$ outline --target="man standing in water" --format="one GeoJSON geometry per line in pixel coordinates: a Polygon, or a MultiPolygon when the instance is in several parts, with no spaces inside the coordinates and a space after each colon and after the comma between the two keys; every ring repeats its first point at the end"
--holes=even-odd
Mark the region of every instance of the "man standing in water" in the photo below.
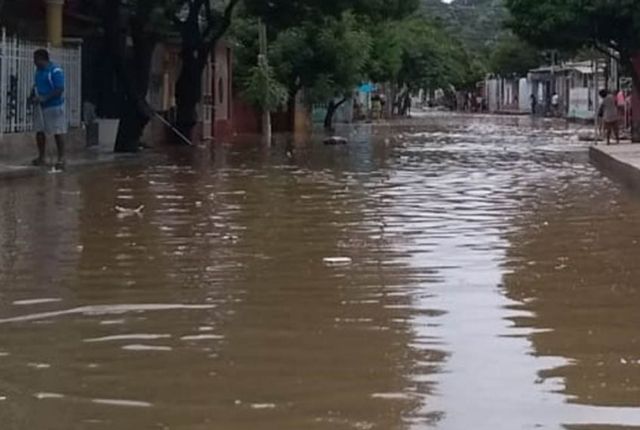
{"type": "Polygon", "coordinates": [[[606,90],[601,90],[600,95],[603,100],[599,110],[598,116],[601,118],[604,131],[606,134],[606,139],[607,145],[610,145],[611,138],[611,134],[614,133],[616,138],[616,143],[620,144],[619,127],[619,119],[617,103],[614,95],[606,90]]]}
{"type": "Polygon", "coordinates": [[[55,168],[61,171],[65,166],[64,136],[67,131],[66,119],[64,105],[64,72],[60,67],[51,62],[48,51],[41,49],[34,52],[34,61],[36,68],[34,89],[31,98],[34,108],[34,127],[37,132],[36,136],[38,151],[38,157],[33,162],[33,166],[42,166],[46,164],[46,144],[47,134],[54,135],[58,153],[58,158],[55,168]]]}

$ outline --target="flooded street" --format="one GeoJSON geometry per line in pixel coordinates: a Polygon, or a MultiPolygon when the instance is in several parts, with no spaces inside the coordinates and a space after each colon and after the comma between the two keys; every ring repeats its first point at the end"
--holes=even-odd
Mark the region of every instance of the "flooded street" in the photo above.
{"type": "Polygon", "coordinates": [[[0,419],[2,430],[141,429],[201,430],[394,429],[543,429],[618,430],[640,426],[640,200],[589,165],[586,148],[575,139],[577,129],[524,118],[429,116],[400,126],[360,126],[351,130],[351,145],[330,148],[319,143],[296,144],[291,159],[281,144],[267,151],[241,145],[182,155],[143,165],[129,164],[0,183],[0,419]],[[351,264],[327,264],[324,258],[349,257],[351,264]]]}

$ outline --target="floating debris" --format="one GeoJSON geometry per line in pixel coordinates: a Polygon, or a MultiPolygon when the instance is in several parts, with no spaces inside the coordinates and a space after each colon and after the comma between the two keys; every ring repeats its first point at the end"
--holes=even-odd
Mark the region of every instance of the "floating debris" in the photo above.
{"type": "Polygon", "coordinates": [[[61,399],[65,397],[63,394],[55,393],[40,392],[40,393],[33,394],[35,398],[40,400],[45,399],[61,399]]]}
{"type": "Polygon", "coordinates": [[[352,263],[352,259],[349,257],[328,257],[323,259],[324,264],[328,266],[344,266],[349,265],[352,263]]]}
{"type": "Polygon", "coordinates": [[[116,206],[115,209],[118,214],[123,217],[130,216],[142,216],[145,207],[144,205],[140,205],[139,207],[134,209],[130,208],[120,207],[122,206],[116,206]]]}
{"type": "Polygon", "coordinates": [[[255,403],[250,406],[253,409],[274,409],[277,407],[276,404],[268,403],[255,403]]]}
{"type": "Polygon", "coordinates": [[[209,340],[220,340],[224,339],[224,336],[211,334],[201,334],[199,335],[189,335],[183,336],[182,335],[181,340],[186,341],[190,341],[209,340]]]}
{"type": "Polygon", "coordinates": [[[142,401],[137,401],[117,399],[92,399],[91,402],[97,404],[113,406],[134,407],[148,408],[154,406],[151,403],[142,401]]]}
{"type": "Polygon", "coordinates": [[[93,343],[106,342],[128,340],[151,340],[166,339],[171,338],[171,334],[122,334],[120,335],[115,335],[96,338],[84,339],[83,342],[88,343],[93,343]]]}
{"type": "Polygon", "coordinates": [[[122,347],[123,350],[132,351],[153,351],[168,352],[173,350],[173,348],[166,346],[158,346],[138,344],[134,344],[130,345],[126,345],[122,347]]]}
{"type": "Polygon", "coordinates": [[[348,140],[346,138],[338,136],[332,136],[327,138],[323,141],[325,145],[344,145],[348,144],[348,140]]]}
{"type": "Polygon", "coordinates": [[[13,305],[18,306],[25,306],[42,304],[60,302],[63,300],[59,298],[43,298],[41,299],[40,299],[18,300],[13,302],[13,305]]]}

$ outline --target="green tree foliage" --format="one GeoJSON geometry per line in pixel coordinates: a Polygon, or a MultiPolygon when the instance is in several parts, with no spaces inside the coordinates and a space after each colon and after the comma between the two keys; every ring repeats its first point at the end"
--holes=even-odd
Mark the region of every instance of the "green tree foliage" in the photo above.
{"type": "Polygon", "coordinates": [[[365,16],[375,21],[385,21],[393,19],[400,19],[407,16],[416,11],[420,4],[420,0],[342,0],[338,1],[318,0],[244,0],[245,6],[248,14],[261,17],[269,26],[273,30],[277,31],[289,28],[303,21],[322,21],[326,16],[338,17],[348,11],[360,16],[365,16]]]}
{"type": "MultiPolygon", "coordinates": [[[[346,0],[329,2],[325,0],[275,0],[267,2],[260,0],[244,0],[247,14],[259,17],[267,24],[270,34],[270,62],[274,67],[280,80],[288,86],[293,94],[303,86],[314,100],[327,99],[349,91],[362,80],[369,77],[367,72],[371,63],[371,53],[386,43],[378,29],[388,27],[390,21],[402,18],[414,12],[419,5],[420,0],[346,0]]],[[[389,75],[398,69],[398,55],[391,63],[382,60],[375,63],[380,75],[389,75]]]]}
{"type": "MultiPolygon", "coordinates": [[[[277,80],[285,85],[293,97],[303,87],[312,102],[324,102],[333,97],[340,96],[349,92],[366,77],[366,67],[369,61],[372,43],[370,34],[361,26],[353,13],[346,12],[337,17],[329,15],[318,21],[304,21],[272,34],[272,40],[269,46],[269,62],[272,66],[277,80]]],[[[234,26],[233,34],[238,46],[237,51],[236,75],[243,83],[251,73],[258,51],[256,42],[257,22],[254,18],[238,20],[234,26]]]]}
{"type": "Polygon", "coordinates": [[[273,68],[269,65],[264,57],[260,57],[257,65],[250,69],[249,75],[245,81],[243,94],[247,101],[265,111],[272,111],[281,107],[287,103],[289,96],[287,88],[277,80],[273,68]]]}
{"type": "Polygon", "coordinates": [[[422,0],[424,9],[429,16],[439,21],[450,32],[456,35],[469,52],[481,59],[486,59],[503,37],[505,23],[509,16],[503,0],[456,0],[447,4],[440,0],[422,0]]]}
{"type": "Polygon", "coordinates": [[[602,49],[615,49],[627,60],[640,49],[640,2],[633,0],[505,0],[513,18],[510,22],[510,26],[516,34],[536,45],[546,48],[575,50],[590,45],[602,49]]]}
{"type": "MultiPolygon", "coordinates": [[[[640,74],[638,70],[639,64],[633,65],[633,59],[640,51],[640,1],[631,0],[506,0],[506,4],[512,15],[510,26],[516,34],[536,45],[545,48],[568,50],[578,50],[586,46],[591,46],[605,53],[615,50],[619,54],[621,62],[633,79],[636,97],[640,97],[640,74]]],[[[640,140],[640,114],[634,110],[634,140],[640,140]]]]}
{"type": "MultiPolygon", "coordinates": [[[[297,65],[302,67],[296,68],[291,64],[287,65],[287,60],[284,54],[290,51],[290,46],[286,46],[278,37],[274,44],[274,57],[279,58],[279,63],[285,65],[284,70],[291,70],[299,79],[298,83],[308,90],[308,94],[312,101],[320,102],[332,97],[342,96],[351,92],[355,86],[366,78],[365,67],[370,57],[371,47],[371,39],[369,33],[364,29],[360,27],[353,14],[346,12],[337,18],[331,17],[325,18],[320,26],[306,24],[301,30],[306,34],[307,48],[312,56],[306,61],[297,65]]],[[[294,76],[288,76],[289,81],[294,76]]]]}
{"type": "MultiPolygon", "coordinates": [[[[423,87],[432,88],[463,88],[472,86],[485,72],[458,40],[443,26],[416,13],[420,0],[347,0],[332,2],[321,0],[274,0],[267,2],[256,0],[245,0],[244,17],[235,23],[233,32],[236,43],[236,74],[241,82],[249,82],[246,78],[251,75],[257,53],[255,16],[267,24],[269,32],[269,63],[273,68],[275,79],[287,87],[292,97],[302,88],[311,102],[329,104],[328,115],[332,115],[336,108],[347,99],[358,84],[364,81],[389,82],[415,89],[423,87]]],[[[325,123],[332,123],[329,117],[325,123]]]]}
{"type": "Polygon", "coordinates": [[[505,35],[498,44],[492,54],[489,61],[489,68],[491,72],[504,77],[513,76],[519,77],[526,76],[527,72],[545,62],[545,57],[541,51],[530,44],[512,35],[505,35]]]}
{"type": "Polygon", "coordinates": [[[416,17],[404,21],[399,27],[399,45],[402,51],[401,58],[401,65],[398,75],[398,82],[412,89],[423,88],[435,89],[440,88],[464,88],[473,85],[483,75],[483,70],[468,54],[463,45],[439,25],[421,17],[416,17]]]}
{"type": "Polygon", "coordinates": [[[370,29],[372,45],[371,54],[367,67],[368,78],[374,82],[395,82],[402,68],[403,54],[401,23],[397,21],[390,21],[372,26],[370,29]]]}

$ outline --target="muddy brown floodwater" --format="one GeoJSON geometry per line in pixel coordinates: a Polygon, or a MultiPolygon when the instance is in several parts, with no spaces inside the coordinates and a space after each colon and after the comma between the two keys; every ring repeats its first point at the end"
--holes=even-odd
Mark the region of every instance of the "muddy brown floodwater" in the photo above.
{"type": "Polygon", "coordinates": [[[347,147],[326,147],[318,143],[296,144],[290,159],[281,144],[267,151],[244,145],[218,147],[209,158],[204,152],[179,154],[150,164],[103,167],[0,184],[0,425],[3,430],[144,430],[453,429],[541,429],[620,430],[640,425],[640,200],[589,166],[585,147],[575,140],[575,129],[517,118],[427,116],[400,126],[362,126],[349,130],[353,142],[347,147]],[[350,257],[351,265],[326,265],[324,258],[350,257]],[[141,215],[115,208],[133,209],[145,205],[141,215]]]}

